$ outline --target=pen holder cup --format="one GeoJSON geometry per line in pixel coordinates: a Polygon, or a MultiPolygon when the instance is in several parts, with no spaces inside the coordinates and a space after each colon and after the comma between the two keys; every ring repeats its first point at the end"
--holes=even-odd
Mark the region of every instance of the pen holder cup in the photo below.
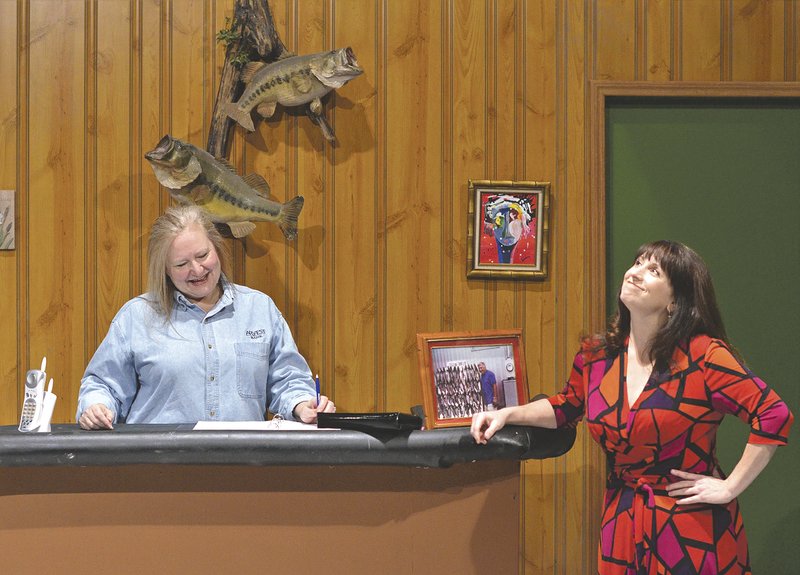
{"type": "Polygon", "coordinates": [[[51,392],[44,392],[42,407],[42,409],[39,420],[39,424],[37,432],[51,432],[51,420],[56,402],[57,396],[51,392]]]}

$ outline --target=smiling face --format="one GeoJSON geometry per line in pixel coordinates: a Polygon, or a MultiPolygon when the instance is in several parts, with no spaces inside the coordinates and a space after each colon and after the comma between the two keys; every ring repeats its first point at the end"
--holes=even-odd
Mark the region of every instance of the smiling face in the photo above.
{"type": "Polygon", "coordinates": [[[219,286],[221,270],[220,262],[215,249],[202,227],[198,224],[191,224],[174,238],[167,253],[166,272],[176,288],[191,301],[207,311],[216,303],[222,293],[219,286]]]}
{"type": "Polygon", "coordinates": [[[630,311],[632,315],[662,315],[666,318],[668,311],[674,300],[673,290],[669,279],[657,260],[651,257],[642,256],[637,259],[629,270],[625,273],[620,293],[620,299],[630,311]]]}

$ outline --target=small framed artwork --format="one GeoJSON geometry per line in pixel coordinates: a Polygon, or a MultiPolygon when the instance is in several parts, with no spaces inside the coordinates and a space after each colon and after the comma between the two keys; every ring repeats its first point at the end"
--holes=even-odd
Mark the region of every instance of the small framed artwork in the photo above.
{"type": "Polygon", "coordinates": [[[467,247],[468,265],[467,278],[504,279],[543,279],[547,277],[547,264],[549,249],[549,226],[550,182],[469,180],[469,213],[467,247]]]}
{"type": "Polygon", "coordinates": [[[438,428],[470,425],[472,416],[478,412],[523,404],[528,402],[525,363],[520,329],[472,332],[417,333],[417,346],[427,428],[438,428]]]}
{"type": "Polygon", "coordinates": [[[12,190],[0,190],[0,250],[15,250],[15,192],[12,190]]]}

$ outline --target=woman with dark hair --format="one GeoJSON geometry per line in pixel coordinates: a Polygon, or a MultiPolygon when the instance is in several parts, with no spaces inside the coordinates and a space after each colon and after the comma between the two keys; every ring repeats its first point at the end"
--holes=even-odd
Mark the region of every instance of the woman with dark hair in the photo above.
{"type": "Polygon", "coordinates": [[[470,432],[478,443],[484,444],[507,423],[552,428],[575,425],[585,414],[590,432],[608,456],[608,474],[599,548],[598,572],[603,575],[724,573],[751,574],[747,543],[737,499],[768,463],[778,445],[785,445],[794,416],[781,398],[737,359],[728,342],[706,264],[693,250],[675,241],[658,241],[641,246],[619,290],[618,311],[604,336],[586,338],[574,361],[570,377],[561,394],[519,406],[474,415],[470,432]],[[735,415],[750,425],[751,433],[740,460],[728,476],[722,471],[715,455],[716,432],[725,413],[735,415]]]}

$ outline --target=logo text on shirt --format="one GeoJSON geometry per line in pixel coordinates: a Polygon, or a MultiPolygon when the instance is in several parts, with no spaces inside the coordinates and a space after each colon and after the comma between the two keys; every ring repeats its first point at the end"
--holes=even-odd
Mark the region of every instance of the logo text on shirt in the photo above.
{"type": "Polygon", "coordinates": [[[256,330],[248,330],[246,331],[246,335],[250,337],[252,339],[257,339],[263,337],[265,334],[265,329],[260,329],[256,330]]]}

